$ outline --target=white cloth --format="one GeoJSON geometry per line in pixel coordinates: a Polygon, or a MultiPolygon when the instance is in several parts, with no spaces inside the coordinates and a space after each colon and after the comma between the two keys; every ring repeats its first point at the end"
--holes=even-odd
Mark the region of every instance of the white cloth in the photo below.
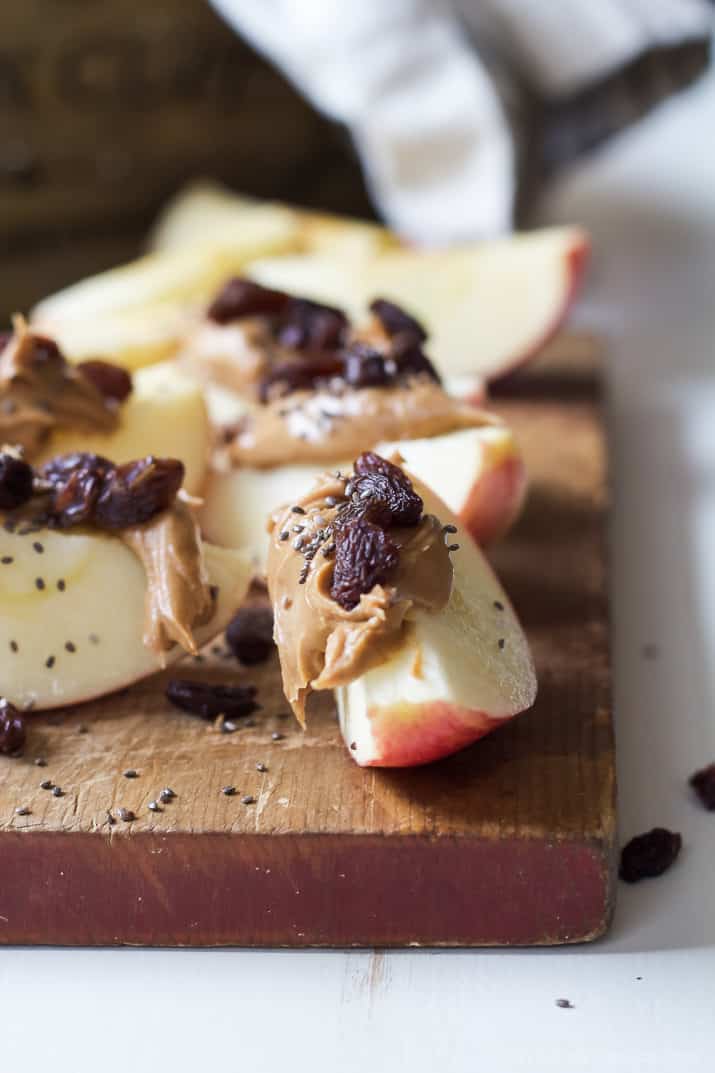
{"type": "Polygon", "coordinates": [[[713,11],[704,0],[452,0],[309,0],[211,0],[214,5],[236,29],[277,64],[315,106],[350,129],[375,203],[383,216],[398,232],[421,242],[446,242],[502,232],[511,226],[515,189],[515,152],[505,108],[483,60],[497,50],[520,79],[546,100],[561,98],[599,80],[648,49],[708,37],[713,11]]]}

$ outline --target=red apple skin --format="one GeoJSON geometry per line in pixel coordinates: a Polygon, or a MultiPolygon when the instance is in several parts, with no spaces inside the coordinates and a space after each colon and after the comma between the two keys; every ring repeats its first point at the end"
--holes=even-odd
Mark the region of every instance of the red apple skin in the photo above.
{"type": "Polygon", "coordinates": [[[526,466],[520,456],[515,454],[502,459],[493,467],[487,466],[483,475],[472,487],[467,500],[459,514],[459,519],[479,546],[486,546],[501,537],[511,526],[520,512],[526,494],[527,482],[526,466]]]}
{"type": "Polygon", "coordinates": [[[453,705],[443,701],[426,705],[402,704],[398,706],[369,709],[368,715],[374,738],[374,756],[362,761],[354,750],[351,754],[360,767],[408,767],[424,765],[448,756],[470,745],[506,722],[508,718],[495,718],[483,712],[453,705]]]}

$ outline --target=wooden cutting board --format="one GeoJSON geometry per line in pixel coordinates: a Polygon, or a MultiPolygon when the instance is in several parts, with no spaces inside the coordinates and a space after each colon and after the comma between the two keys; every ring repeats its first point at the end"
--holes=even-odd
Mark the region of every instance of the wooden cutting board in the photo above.
{"type": "Polygon", "coordinates": [[[181,676],[256,681],[262,706],[252,725],[227,735],[166,705],[161,677],[140,684],[121,694],[77,709],[34,716],[24,758],[0,760],[0,941],[8,943],[181,945],[394,946],[553,944],[593,940],[609,926],[615,891],[615,794],[604,539],[606,501],[604,441],[590,364],[580,379],[581,389],[565,399],[548,362],[515,385],[512,377],[497,408],[518,431],[533,479],[524,517],[492,557],[529,633],[541,686],[535,708],[456,757],[425,768],[400,771],[362,770],[351,761],[339,737],[331,699],[322,697],[304,734],[288,715],[274,661],[250,673],[220,652],[186,664],[181,676]],[[148,811],[147,805],[167,785],[177,793],[161,814],[148,811]],[[123,806],[136,812],[136,821],[108,826],[106,812],[123,806]],[[64,788],[58,798],[38,785],[47,778],[64,788]],[[224,785],[236,785],[236,797],[221,794],[224,785]],[[21,804],[32,809],[28,817],[14,814],[21,804]]]}

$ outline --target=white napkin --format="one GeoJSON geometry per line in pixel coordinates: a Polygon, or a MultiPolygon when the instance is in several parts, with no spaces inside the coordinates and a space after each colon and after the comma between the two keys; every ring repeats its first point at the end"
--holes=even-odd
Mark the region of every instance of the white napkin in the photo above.
{"type": "Polygon", "coordinates": [[[265,0],[211,0],[215,7],[257,48],[274,61],[319,110],[349,127],[374,200],[381,214],[398,232],[420,242],[441,243],[502,232],[511,227],[515,190],[515,150],[505,105],[509,84],[526,83],[544,100],[563,98],[593,84],[647,50],[708,37],[713,13],[705,0],[453,0],[265,0]]]}

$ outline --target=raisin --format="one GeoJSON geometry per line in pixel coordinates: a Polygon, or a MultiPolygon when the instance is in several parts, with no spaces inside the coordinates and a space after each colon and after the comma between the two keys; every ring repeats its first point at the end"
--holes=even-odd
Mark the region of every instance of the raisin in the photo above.
{"type": "Polygon", "coordinates": [[[406,341],[403,337],[399,337],[393,341],[391,356],[396,365],[398,377],[406,377],[420,375],[426,375],[439,384],[441,380],[436,370],[419,345],[408,339],[406,341]]]}
{"type": "Polygon", "coordinates": [[[52,485],[50,505],[48,515],[48,523],[63,528],[90,523],[93,519],[97,501],[108,476],[113,473],[115,466],[111,461],[101,456],[85,452],[75,452],[51,459],[41,470],[41,477],[52,485]]]}
{"type": "Polygon", "coordinates": [[[650,831],[631,839],[622,850],[619,876],[626,882],[633,883],[645,878],[656,877],[668,870],[676,859],[680,851],[682,843],[681,835],[663,828],[655,828],[650,831]]]}
{"type": "Polygon", "coordinates": [[[150,456],[117,467],[107,477],[96,501],[94,512],[94,521],[97,526],[108,529],[119,529],[145,523],[172,504],[184,478],[184,464],[176,459],[165,459],[150,456]]]}
{"type": "Polygon", "coordinates": [[[346,383],[355,388],[363,388],[387,385],[391,378],[387,370],[385,358],[380,352],[364,343],[356,342],[343,352],[343,373],[346,383]]]}
{"type": "Polygon", "coordinates": [[[58,371],[64,369],[66,361],[57,343],[49,337],[33,333],[31,334],[32,351],[28,358],[28,364],[36,365],[55,366],[58,371]]]}
{"type": "Polygon", "coordinates": [[[206,719],[214,719],[219,715],[223,715],[228,719],[235,719],[250,715],[260,707],[255,700],[256,688],[252,686],[213,684],[189,680],[171,679],[168,684],[166,690],[167,699],[178,708],[206,719]]]}
{"type": "Polygon", "coordinates": [[[0,698],[0,754],[11,755],[17,753],[24,747],[26,739],[26,728],[25,721],[21,713],[8,701],[4,698],[0,698]]]}
{"type": "Polygon", "coordinates": [[[228,280],[209,307],[207,313],[208,318],[219,324],[226,324],[245,317],[256,316],[273,316],[282,312],[290,301],[289,296],[283,292],[267,288],[248,279],[237,277],[228,280]]]}
{"type": "Polygon", "coordinates": [[[343,367],[338,354],[313,354],[300,359],[282,362],[274,366],[260,386],[260,400],[266,402],[272,397],[274,388],[282,395],[301,390],[310,390],[332,377],[341,375],[343,367]]]}
{"type": "Polygon", "coordinates": [[[418,343],[427,340],[427,333],[421,324],[399,306],[385,299],[377,298],[370,303],[369,310],[377,317],[386,333],[391,336],[405,333],[418,343]]]}
{"type": "Polygon", "coordinates": [[[18,508],[31,498],[33,490],[33,469],[28,463],[9,452],[1,452],[0,457],[0,509],[11,510],[18,508]]]}
{"type": "Polygon", "coordinates": [[[352,503],[364,504],[366,513],[372,520],[384,525],[413,526],[418,524],[423,512],[423,501],[416,493],[407,475],[397,466],[373,452],[364,452],[355,462],[355,476],[352,481],[352,503]]]}
{"type": "Polygon", "coordinates": [[[361,594],[369,592],[375,585],[384,583],[399,562],[399,550],[388,534],[379,526],[363,518],[358,518],[335,531],[335,557],[331,593],[332,598],[348,611],[358,604],[361,594]]]}
{"type": "Polygon", "coordinates": [[[339,309],[301,298],[291,298],[282,314],[280,327],[278,333],[278,342],[287,347],[322,351],[337,348],[343,340],[348,324],[345,314],[339,309]]]}
{"type": "Polygon", "coordinates": [[[689,780],[690,785],[692,786],[701,802],[705,808],[711,811],[715,810],[715,763],[713,763],[693,774],[689,780]]]}
{"type": "Polygon", "coordinates": [[[89,360],[79,363],[77,367],[81,372],[99,392],[106,399],[121,403],[128,397],[132,390],[132,379],[130,374],[120,366],[100,360],[89,360]]]}
{"type": "Polygon", "coordinates": [[[274,650],[273,633],[273,614],[270,608],[258,607],[247,607],[239,610],[231,621],[226,631],[226,642],[236,658],[246,665],[255,665],[267,659],[274,650]]]}

